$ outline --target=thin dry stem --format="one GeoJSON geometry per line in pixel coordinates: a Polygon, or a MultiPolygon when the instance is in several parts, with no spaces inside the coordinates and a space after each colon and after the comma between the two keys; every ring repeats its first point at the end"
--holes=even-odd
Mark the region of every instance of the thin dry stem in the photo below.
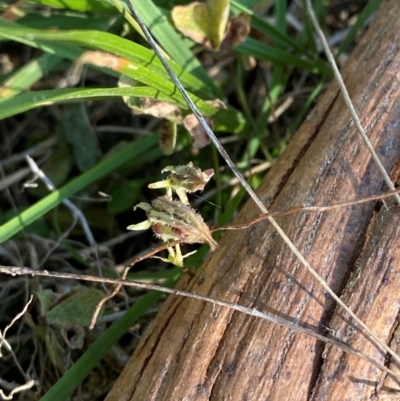
{"type": "MultiPolygon", "coordinates": [[[[158,253],[172,246],[179,245],[180,241],[175,241],[173,242],[169,242],[152,249],[147,253],[137,257],[132,260],[127,267],[125,267],[124,271],[121,277],[121,281],[126,279],[128,273],[131,268],[137,263],[145,259],[149,258],[158,253]]],[[[89,328],[91,330],[93,329],[96,323],[98,315],[102,307],[106,302],[112,298],[118,293],[122,286],[122,284],[118,284],[111,293],[102,299],[97,305],[93,314],[89,328]]]]}
{"type": "MultiPolygon", "coordinates": [[[[19,319],[27,312],[28,308],[31,303],[33,299],[33,295],[31,295],[28,301],[23,308],[21,312],[16,315],[12,320],[10,324],[8,324],[2,332],[0,329],[0,357],[3,356],[1,351],[4,345],[10,354],[17,368],[20,372],[28,383],[30,379],[24,371],[17,358],[11,346],[6,339],[6,334],[9,329],[13,326],[15,322],[19,319]]],[[[16,387],[14,386],[12,391],[8,397],[12,396],[13,392],[18,392],[20,387],[16,387]]],[[[0,389],[0,396],[7,397],[1,391],[0,389]]],[[[2,398],[5,399],[12,399],[10,398],[2,398]]],[[[22,387],[26,385],[20,386],[22,387]]]]}
{"type": "Polygon", "coordinates": [[[13,399],[15,394],[31,389],[34,385],[38,385],[37,384],[34,380],[30,380],[26,383],[22,385],[17,385],[16,387],[15,383],[9,383],[6,381],[0,378],[0,385],[6,388],[12,388],[11,392],[7,396],[0,388],[0,395],[2,400],[11,400],[13,399]]]}
{"type": "Polygon", "coordinates": [[[387,198],[396,194],[400,193],[400,188],[394,190],[385,192],[385,193],[374,195],[360,199],[361,200],[349,201],[343,202],[327,206],[296,206],[285,211],[270,212],[262,215],[258,217],[247,223],[236,225],[215,226],[210,228],[211,232],[222,230],[235,230],[244,229],[248,228],[261,221],[269,217],[274,217],[287,215],[297,213],[308,211],[311,212],[321,212],[333,210],[338,209],[344,207],[349,207],[355,205],[361,204],[372,201],[381,200],[387,198]]]}
{"type": "Polygon", "coordinates": [[[2,356],[1,349],[3,345],[3,344],[6,340],[5,339],[7,331],[12,327],[14,323],[26,313],[28,308],[32,301],[33,297],[33,295],[31,295],[30,298],[24,307],[22,311],[15,316],[12,320],[10,324],[8,324],[2,332],[0,329],[0,357],[2,356]]]}
{"type": "MultiPolygon", "coordinates": [[[[231,309],[245,314],[263,319],[289,328],[294,331],[311,336],[321,341],[338,347],[349,353],[359,357],[375,366],[379,369],[387,373],[397,380],[400,380],[398,374],[366,355],[350,346],[343,343],[339,339],[328,338],[313,331],[297,325],[287,320],[269,315],[257,310],[232,303],[213,299],[185,291],[164,287],[157,285],[128,280],[122,280],[86,275],[80,275],[72,273],[41,271],[36,270],[25,267],[3,266],[0,265],[0,273],[15,275],[32,275],[80,280],[94,282],[99,282],[117,285],[118,286],[129,286],[168,293],[175,295],[188,297],[231,309]]],[[[150,252],[151,254],[162,247],[158,247],[150,252]]]]}

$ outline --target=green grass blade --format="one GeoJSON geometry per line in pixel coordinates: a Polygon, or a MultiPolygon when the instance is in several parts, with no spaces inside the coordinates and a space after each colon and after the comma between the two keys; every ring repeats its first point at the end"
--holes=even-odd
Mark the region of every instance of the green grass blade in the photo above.
{"type": "MultiPolygon", "coordinates": [[[[266,98],[263,105],[261,114],[258,121],[258,128],[266,125],[272,109],[280,96],[284,92],[287,80],[286,78],[290,73],[287,68],[280,63],[274,63],[272,70],[272,77],[269,90],[269,94],[266,98]]],[[[276,13],[276,28],[282,35],[286,35],[286,0],[275,2],[276,13]]],[[[286,54],[286,46],[277,42],[276,47],[276,53],[282,52],[286,54]]]]}
{"type": "Polygon", "coordinates": [[[32,2],[43,5],[49,7],[57,8],[62,9],[66,9],[83,12],[111,12],[115,9],[108,3],[104,1],[94,0],[29,0],[32,2]]]}
{"type": "Polygon", "coordinates": [[[18,20],[18,24],[27,28],[46,30],[60,30],[77,29],[94,30],[107,31],[112,23],[111,17],[99,16],[86,16],[83,14],[68,15],[62,13],[58,14],[53,12],[51,18],[40,14],[28,14],[24,17],[18,20]]]}
{"type": "MultiPolygon", "coordinates": [[[[82,31],[48,32],[25,28],[4,20],[5,24],[0,25],[0,35],[44,50],[51,53],[74,60],[81,54],[82,50],[76,44],[110,52],[129,60],[135,65],[121,68],[121,72],[159,91],[158,98],[168,100],[167,96],[181,104],[183,108],[187,109],[186,105],[170,80],[161,64],[151,51],[141,46],[124,39],[108,33],[95,31],[82,31]],[[58,43],[62,41],[67,41],[72,43],[58,43]]],[[[194,100],[202,112],[207,116],[212,116],[217,112],[215,119],[216,129],[235,133],[246,134],[246,121],[240,113],[232,110],[218,110],[193,96],[194,100]]],[[[207,97],[211,95],[207,87],[199,80],[172,63],[176,74],[180,77],[182,84],[207,97]]],[[[21,112],[34,106],[27,106],[28,100],[19,97],[20,105],[12,104],[21,112]]],[[[47,101],[61,101],[61,99],[37,98],[36,106],[47,101]]],[[[3,103],[2,117],[8,115],[11,106],[3,103]]],[[[104,94],[88,95],[89,96],[116,96],[119,88],[114,88],[112,94],[107,95],[103,89],[104,94]]],[[[36,96],[62,96],[60,92],[50,92],[46,95],[41,92],[36,96]]],[[[62,100],[68,100],[67,96],[62,100]]],[[[155,97],[153,94],[148,97],[155,97]]],[[[73,92],[64,92],[68,94],[73,92]]]]}
{"type": "Polygon", "coordinates": [[[324,84],[326,83],[326,80],[324,76],[320,81],[315,87],[310,94],[304,104],[304,105],[296,117],[295,121],[294,122],[289,128],[289,132],[293,133],[294,134],[297,130],[300,125],[304,120],[306,115],[309,111],[314,102],[321,93],[324,88],[324,84]]]}
{"type": "Polygon", "coordinates": [[[0,88],[0,98],[6,98],[14,96],[25,90],[40,79],[47,73],[53,70],[62,60],[59,56],[48,54],[44,54],[35,59],[30,61],[4,81],[0,88]]]}
{"type": "MultiPolygon", "coordinates": [[[[83,51],[78,45],[111,53],[126,59],[140,66],[146,71],[151,71],[158,74],[169,80],[168,76],[154,52],[128,40],[106,32],[88,30],[56,31],[43,31],[24,27],[14,23],[0,19],[0,36],[17,41],[72,60],[76,60],[83,51]],[[62,42],[70,42],[67,44],[62,42]]],[[[181,81],[185,87],[208,98],[213,98],[214,96],[206,84],[174,63],[170,64],[176,74],[180,77],[181,81]]]]}
{"type": "Polygon", "coordinates": [[[235,50],[247,55],[253,56],[258,59],[267,61],[284,66],[290,65],[297,68],[307,70],[314,73],[321,74],[332,75],[329,66],[320,60],[311,61],[288,53],[275,47],[267,45],[249,37],[247,40],[235,48],[235,50]]]}
{"type": "MultiPolygon", "coordinates": [[[[135,97],[145,97],[167,102],[178,105],[183,110],[187,110],[187,106],[178,92],[173,95],[176,97],[171,97],[158,89],[154,88],[139,86],[140,87],[122,88],[98,88],[94,89],[82,88],[72,88],[33,92],[21,94],[12,98],[0,100],[0,120],[32,109],[36,107],[68,102],[76,102],[88,100],[99,100],[104,98],[128,96],[135,97]]],[[[192,96],[200,110],[204,115],[213,118],[216,130],[244,135],[246,135],[248,129],[247,123],[242,114],[235,110],[231,109],[218,109],[197,98],[192,96]]],[[[173,94],[173,84],[168,81],[169,89],[173,94]]]]}
{"type": "MultiPolygon", "coordinates": [[[[286,37],[286,25],[287,1],[285,0],[278,0],[280,1],[275,1],[275,11],[276,27],[278,31],[282,36],[286,37]]],[[[286,46],[281,45],[281,47],[285,48],[286,46]]]]}
{"type": "Polygon", "coordinates": [[[346,38],[344,40],[341,44],[338,52],[339,54],[345,50],[348,46],[354,39],[357,33],[357,32],[371,15],[374,12],[379,8],[383,0],[370,0],[363,9],[358,16],[357,21],[351,27],[347,34],[346,38]]]}
{"type": "Polygon", "coordinates": [[[163,93],[156,89],[147,87],[134,87],[130,88],[98,88],[94,89],[86,88],[76,88],[58,89],[25,93],[10,99],[0,100],[0,120],[41,106],[46,106],[58,103],[73,102],[78,102],[88,100],[98,100],[110,97],[119,97],[123,96],[140,97],[146,97],[181,105],[178,101],[163,93]]]}
{"type": "Polygon", "coordinates": [[[5,241],[42,216],[60,204],[65,199],[76,193],[92,183],[102,177],[129,161],[131,161],[153,148],[157,145],[157,137],[155,135],[141,139],[133,143],[125,148],[120,152],[104,159],[94,167],[68,183],[61,188],[51,193],[12,219],[0,226],[0,243],[5,241]]]}
{"type": "Polygon", "coordinates": [[[232,11],[236,14],[244,13],[250,15],[252,18],[251,24],[253,28],[257,30],[281,45],[295,50],[304,55],[307,56],[307,50],[298,45],[298,44],[282,33],[263,19],[254,14],[252,10],[241,4],[240,1],[231,0],[231,7],[232,11]]]}
{"type": "Polygon", "coordinates": [[[204,82],[213,92],[215,96],[222,97],[222,95],[201,65],[190,49],[191,42],[182,38],[182,37],[169,22],[167,18],[151,0],[129,0],[153,35],[161,46],[171,57],[177,64],[185,69],[204,82]]]}

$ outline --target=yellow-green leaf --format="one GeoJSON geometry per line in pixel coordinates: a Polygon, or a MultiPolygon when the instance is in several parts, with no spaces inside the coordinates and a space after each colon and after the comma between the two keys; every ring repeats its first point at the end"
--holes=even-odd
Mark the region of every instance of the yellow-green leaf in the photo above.
{"type": "Polygon", "coordinates": [[[190,37],[194,41],[211,47],[214,49],[218,49],[224,37],[229,15],[229,0],[209,0],[205,3],[195,2],[185,6],[177,6],[172,9],[172,18],[176,28],[186,36],[190,37]]]}

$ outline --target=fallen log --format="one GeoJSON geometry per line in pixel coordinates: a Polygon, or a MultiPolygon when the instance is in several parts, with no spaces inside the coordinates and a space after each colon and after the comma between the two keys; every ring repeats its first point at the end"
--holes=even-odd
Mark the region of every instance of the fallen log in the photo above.
{"type": "MultiPolygon", "coordinates": [[[[225,308],[187,298],[169,296],[105,401],[218,400],[268,400],[272,401],[339,400],[368,400],[399,396],[400,384],[372,365],[335,347],[289,329],[225,308]]],[[[398,316],[400,303],[400,207],[391,199],[384,204],[379,201],[323,212],[303,212],[293,215],[277,217],[278,222],[308,261],[350,307],[380,338],[394,349],[400,351],[398,316]]],[[[270,224],[265,220],[247,229],[225,232],[217,248],[193,279],[183,278],[179,286],[194,293],[250,307],[291,321],[325,335],[336,337],[396,371],[400,371],[399,366],[362,334],[357,326],[295,258],[270,224]]],[[[288,209],[295,206],[328,205],[362,198],[388,189],[354,126],[337,85],[334,81],[320,99],[283,154],[266,176],[257,192],[264,204],[272,211],[288,209]]],[[[353,53],[342,72],[343,78],[368,136],[395,184],[400,176],[400,2],[392,0],[383,5],[378,16],[353,53]]],[[[234,225],[250,221],[261,213],[250,200],[235,219],[234,225]]]]}

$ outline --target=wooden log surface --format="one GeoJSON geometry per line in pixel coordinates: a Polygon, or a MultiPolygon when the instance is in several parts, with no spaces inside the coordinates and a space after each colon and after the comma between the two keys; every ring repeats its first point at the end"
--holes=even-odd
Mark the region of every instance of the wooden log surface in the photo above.
{"type": "MultiPolygon", "coordinates": [[[[248,401],[360,400],[399,399],[400,385],[374,366],[333,346],[328,346],[310,337],[280,326],[218,306],[182,297],[169,296],[156,317],[105,401],[215,400],[248,401]]],[[[385,204],[374,202],[320,213],[304,212],[277,218],[278,222],[309,262],[365,323],[387,344],[400,351],[398,317],[400,301],[400,208],[391,198],[385,204]]],[[[287,319],[326,335],[333,335],[399,372],[400,367],[369,341],[344,311],[336,306],[332,299],[296,259],[268,222],[263,221],[248,229],[226,232],[215,251],[193,279],[183,278],[178,287],[212,298],[236,303],[287,319]]],[[[259,197],[271,211],[288,209],[295,206],[326,205],[358,199],[387,190],[384,182],[354,126],[336,83],[332,83],[279,159],[266,176],[258,190],[259,197]]],[[[345,83],[370,139],[395,184],[400,178],[400,1],[392,0],[383,4],[377,17],[353,53],[342,72],[345,83]]],[[[249,221],[261,213],[250,200],[235,219],[235,224],[249,221]]]]}

